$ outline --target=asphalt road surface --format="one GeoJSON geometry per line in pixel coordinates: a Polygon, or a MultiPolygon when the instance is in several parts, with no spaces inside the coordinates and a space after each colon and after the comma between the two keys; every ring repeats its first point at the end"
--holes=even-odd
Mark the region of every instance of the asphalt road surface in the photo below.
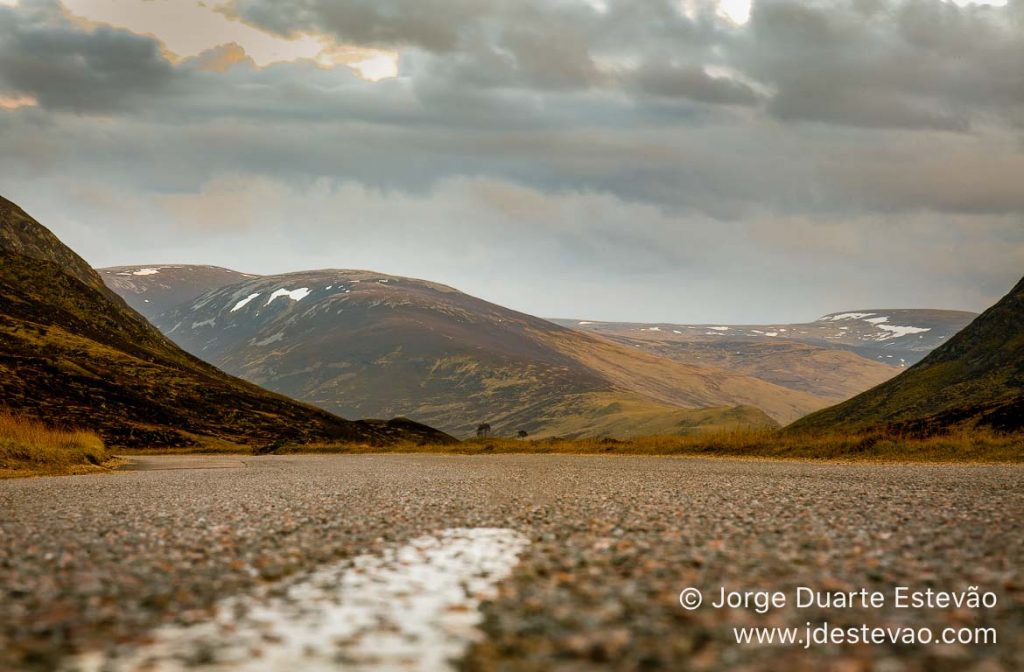
{"type": "Polygon", "coordinates": [[[235,458],[145,458],[135,471],[105,475],[0,481],[0,669],[149,669],[676,670],[973,670],[977,672],[1024,670],[1024,468],[1016,466],[883,466],[627,457],[390,455],[235,458]],[[740,644],[739,627],[820,628],[827,622],[831,630],[885,629],[891,634],[942,637],[947,630],[967,643],[846,643],[740,644]],[[987,600],[988,604],[896,608],[898,587],[987,600]],[[729,591],[779,591],[787,603],[768,609],[714,607],[723,586],[729,591]],[[797,606],[799,587],[833,595],[882,593],[886,603],[797,606]],[[690,586],[701,591],[704,602],[693,611],[682,607],[679,593],[690,586]]]}

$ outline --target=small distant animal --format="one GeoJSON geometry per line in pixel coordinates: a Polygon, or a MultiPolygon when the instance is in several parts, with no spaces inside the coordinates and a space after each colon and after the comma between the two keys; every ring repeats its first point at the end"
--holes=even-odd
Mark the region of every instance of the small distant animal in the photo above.
{"type": "Polygon", "coordinates": [[[483,423],[478,426],[476,433],[477,438],[488,438],[491,436],[492,428],[489,423],[483,423]]]}
{"type": "Polygon", "coordinates": [[[524,430],[519,430],[516,435],[518,439],[524,439],[528,437],[528,433],[524,430]]]}

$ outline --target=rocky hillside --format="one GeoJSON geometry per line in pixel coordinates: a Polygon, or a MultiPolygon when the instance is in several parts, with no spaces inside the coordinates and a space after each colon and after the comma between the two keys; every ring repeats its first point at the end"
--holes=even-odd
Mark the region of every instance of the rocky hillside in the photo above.
{"type": "Polygon", "coordinates": [[[812,415],[794,424],[790,431],[836,431],[845,432],[884,428],[926,434],[945,431],[953,428],[986,427],[1004,431],[1024,429],[1024,279],[1007,296],[919,363],[890,381],[841,404],[812,415]]]}
{"type": "MultiPolygon", "coordinates": [[[[827,400],[722,369],[668,360],[489,303],[436,283],[360,271],[325,270],[255,278],[217,289],[154,319],[156,325],[185,349],[241,377],[337,413],[376,416],[404,415],[464,436],[472,434],[479,423],[487,422],[503,434],[620,435],[632,433],[638,417],[655,418],[668,411],[714,407],[740,425],[786,422],[828,404],[827,400]]],[[[687,417],[668,425],[686,428],[687,417]]],[[[643,427],[654,426],[661,421],[644,420],[643,427]]]]}
{"type": "Polygon", "coordinates": [[[232,377],[182,351],[125,304],[84,261],[14,203],[0,199],[0,400],[12,410],[45,420],[99,432],[110,447],[156,447],[202,445],[229,447],[260,445],[279,440],[308,441],[345,440],[383,444],[399,441],[445,440],[444,434],[407,422],[351,422],[232,377]]]}

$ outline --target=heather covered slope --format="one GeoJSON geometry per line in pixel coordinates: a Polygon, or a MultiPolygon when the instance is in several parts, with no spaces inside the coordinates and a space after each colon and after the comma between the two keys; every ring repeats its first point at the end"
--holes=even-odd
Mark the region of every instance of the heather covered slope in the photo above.
{"type": "Polygon", "coordinates": [[[848,432],[882,428],[927,433],[939,432],[957,428],[986,427],[1001,431],[1024,430],[1024,279],[1011,292],[962,331],[919,363],[899,376],[842,404],[823,410],[793,424],[789,431],[810,430],[848,432]]]}
{"type": "Polygon", "coordinates": [[[310,441],[347,440],[383,444],[401,440],[445,440],[444,435],[409,423],[352,422],[261,389],[230,376],[180,350],[114,294],[82,259],[14,204],[0,198],[0,397],[7,408],[48,421],[99,432],[109,447],[145,447],[213,445],[253,446],[279,440],[310,441]]]}
{"type": "Polygon", "coordinates": [[[154,324],[186,350],[242,378],[343,415],[407,416],[462,436],[471,435],[479,423],[489,422],[497,433],[629,436],[654,427],[688,434],[699,425],[716,425],[704,416],[699,423],[678,411],[713,407],[722,421],[745,426],[787,422],[828,404],[821,398],[720,369],[671,361],[490,303],[436,283],[364,271],[322,270],[256,278],[215,290],[156,318],[154,324]]]}

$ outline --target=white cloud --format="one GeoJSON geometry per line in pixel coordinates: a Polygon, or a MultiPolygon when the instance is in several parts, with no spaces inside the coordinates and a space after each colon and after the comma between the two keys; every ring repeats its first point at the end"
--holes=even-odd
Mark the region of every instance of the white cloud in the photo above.
{"type": "Polygon", "coordinates": [[[385,79],[397,77],[399,73],[398,55],[394,53],[386,53],[382,52],[364,59],[347,63],[347,65],[355,71],[364,79],[370,81],[378,81],[385,79]]]}
{"type": "Polygon", "coordinates": [[[719,0],[718,5],[718,14],[737,24],[746,24],[750,19],[752,0],[719,0]]]}

